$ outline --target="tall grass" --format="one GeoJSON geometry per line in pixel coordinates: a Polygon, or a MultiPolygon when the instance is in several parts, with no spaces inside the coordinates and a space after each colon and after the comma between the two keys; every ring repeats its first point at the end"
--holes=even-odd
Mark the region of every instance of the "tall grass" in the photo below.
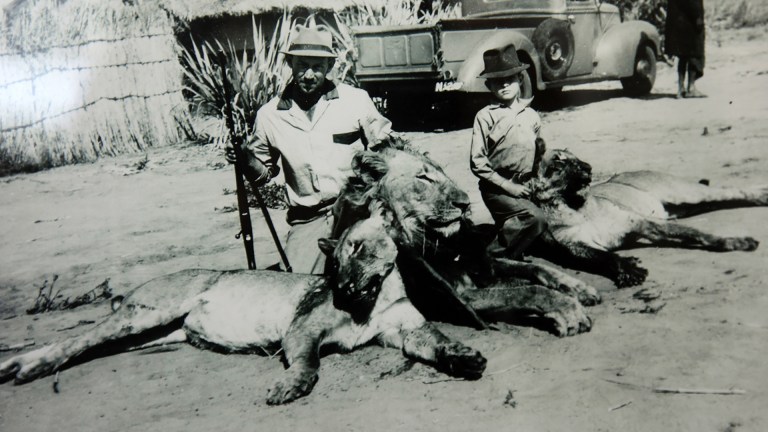
{"type": "Polygon", "coordinates": [[[186,80],[185,89],[189,94],[193,114],[197,116],[215,116],[219,121],[219,133],[213,136],[215,140],[220,141],[228,136],[228,132],[224,131],[226,98],[225,84],[229,85],[234,119],[235,133],[247,138],[252,135],[258,109],[272,98],[278,95],[290,75],[281,53],[287,46],[294,21],[288,13],[284,13],[271,36],[265,35],[261,27],[252,20],[254,53],[250,54],[245,51],[239,53],[229,41],[217,41],[198,44],[193,41],[191,50],[184,50],[182,57],[186,80]],[[227,70],[227,83],[222,82],[221,67],[222,58],[227,70]]]}

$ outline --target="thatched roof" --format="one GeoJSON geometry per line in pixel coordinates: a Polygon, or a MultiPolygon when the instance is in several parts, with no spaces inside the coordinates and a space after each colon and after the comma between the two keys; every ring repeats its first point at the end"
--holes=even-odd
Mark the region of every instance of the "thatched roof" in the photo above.
{"type": "Polygon", "coordinates": [[[165,9],[182,19],[189,21],[200,18],[224,15],[237,16],[263,13],[273,11],[301,9],[318,10],[339,10],[360,2],[360,0],[212,0],[159,0],[165,9]]]}

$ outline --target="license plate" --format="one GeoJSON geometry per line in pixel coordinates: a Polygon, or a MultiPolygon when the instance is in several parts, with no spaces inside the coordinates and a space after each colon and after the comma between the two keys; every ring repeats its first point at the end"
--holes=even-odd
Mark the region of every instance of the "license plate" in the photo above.
{"type": "Polygon", "coordinates": [[[456,91],[461,89],[464,83],[460,81],[440,81],[435,84],[435,92],[439,92],[456,91]]]}

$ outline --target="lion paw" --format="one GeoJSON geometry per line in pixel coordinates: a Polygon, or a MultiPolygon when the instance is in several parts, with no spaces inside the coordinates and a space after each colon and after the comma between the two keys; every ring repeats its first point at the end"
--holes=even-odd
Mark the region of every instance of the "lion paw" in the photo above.
{"type": "Polygon", "coordinates": [[[577,292],[577,297],[580,303],[585,306],[593,306],[601,303],[602,299],[597,289],[589,285],[584,284],[577,292]]]}
{"type": "Polygon", "coordinates": [[[14,379],[15,384],[22,384],[50,374],[63,362],[57,361],[53,361],[46,355],[49,351],[48,346],[40,349],[30,352],[12,357],[0,364],[0,382],[5,382],[14,379]]]}
{"type": "Polygon", "coordinates": [[[759,241],[751,237],[732,237],[723,239],[721,251],[753,251],[757,249],[759,245],[759,241]]]}
{"type": "Polygon", "coordinates": [[[318,376],[315,370],[309,370],[293,371],[289,368],[286,372],[286,376],[274,384],[268,392],[267,399],[267,404],[274,405],[286,404],[309,394],[318,380],[318,376]]]}
{"type": "Polygon", "coordinates": [[[474,349],[457,342],[441,345],[437,349],[436,358],[437,364],[437,368],[450,376],[459,377],[472,380],[479,379],[486,368],[487,360],[483,357],[481,353],[474,349]]]}
{"type": "Polygon", "coordinates": [[[635,257],[618,257],[616,261],[616,274],[614,278],[614,283],[620,288],[635,286],[643,283],[648,275],[648,270],[640,266],[640,260],[635,257]]]}
{"type": "Polygon", "coordinates": [[[574,299],[568,306],[555,311],[545,313],[544,317],[552,320],[554,324],[555,332],[559,337],[570,336],[577,334],[590,331],[592,326],[592,321],[586,313],[586,311],[582,304],[574,299]]]}

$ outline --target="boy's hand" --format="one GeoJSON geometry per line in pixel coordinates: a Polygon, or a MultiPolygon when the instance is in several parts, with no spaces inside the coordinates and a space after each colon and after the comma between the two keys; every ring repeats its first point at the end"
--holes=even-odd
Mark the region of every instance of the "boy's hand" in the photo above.
{"type": "Polygon", "coordinates": [[[527,198],[530,194],[530,190],[527,185],[519,184],[509,180],[503,183],[502,188],[511,196],[515,198],[527,198]]]}

